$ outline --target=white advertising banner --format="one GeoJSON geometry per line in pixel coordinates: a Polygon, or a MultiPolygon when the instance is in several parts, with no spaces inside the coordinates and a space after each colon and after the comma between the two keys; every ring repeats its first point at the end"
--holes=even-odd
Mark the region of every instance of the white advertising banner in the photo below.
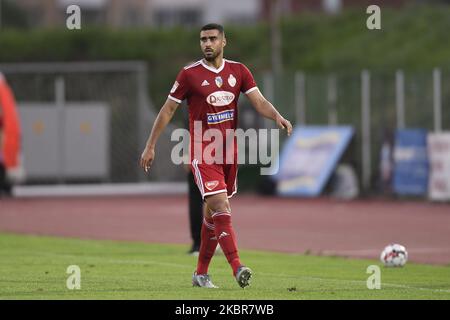
{"type": "Polygon", "coordinates": [[[434,200],[443,201],[450,200],[450,132],[443,132],[441,133],[432,133],[428,134],[428,153],[430,164],[429,187],[429,199],[434,200]]]}

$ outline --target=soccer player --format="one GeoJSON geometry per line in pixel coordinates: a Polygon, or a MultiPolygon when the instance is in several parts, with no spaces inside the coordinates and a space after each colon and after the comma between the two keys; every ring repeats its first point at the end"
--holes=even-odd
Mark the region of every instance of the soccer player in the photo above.
{"type": "Polygon", "coordinates": [[[262,116],[274,120],[279,128],[287,130],[287,134],[291,135],[292,127],[290,122],[281,116],[271,103],[267,101],[258,89],[252,74],[244,64],[224,59],[223,52],[227,43],[223,27],[218,24],[207,24],[200,29],[200,45],[204,58],[183,68],[179,73],[167,99],[157,116],[139,163],[147,173],[155,157],[155,148],[158,138],[172,118],[179,104],[186,98],[189,110],[191,167],[198,187],[205,202],[204,218],[201,233],[201,243],[197,266],[192,281],[194,286],[210,288],[217,288],[211,281],[207,271],[218,242],[231,267],[237,283],[243,288],[248,285],[253,272],[240,261],[235,234],[231,221],[232,216],[229,198],[237,192],[236,178],[237,174],[237,146],[225,146],[225,137],[231,129],[237,129],[237,101],[241,92],[245,93],[253,106],[262,116]],[[210,129],[218,129],[222,134],[224,148],[233,161],[210,161],[212,156],[216,159],[217,153],[212,152],[210,157],[203,155],[214,139],[204,139],[210,129]],[[195,130],[200,126],[201,131],[195,130]]]}

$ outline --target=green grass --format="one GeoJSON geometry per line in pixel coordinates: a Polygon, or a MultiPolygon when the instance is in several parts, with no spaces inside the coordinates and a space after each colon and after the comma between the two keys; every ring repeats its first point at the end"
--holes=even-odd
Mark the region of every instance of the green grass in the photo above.
{"type": "Polygon", "coordinates": [[[366,281],[369,276],[366,272],[367,266],[374,264],[379,265],[378,261],[252,251],[242,250],[241,255],[243,261],[253,268],[254,274],[252,285],[244,291],[236,284],[224,256],[216,256],[209,269],[213,280],[221,289],[213,290],[192,287],[190,282],[192,272],[196,263],[196,258],[186,254],[187,246],[128,242],[100,241],[0,234],[0,299],[450,299],[450,267],[423,265],[408,263],[404,268],[390,269],[381,267],[382,290],[367,290],[366,281]],[[70,290],[66,288],[66,281],[69,276],[66,272],[68,265],[78,265],[81,270],[81,290],[70,290]]]}

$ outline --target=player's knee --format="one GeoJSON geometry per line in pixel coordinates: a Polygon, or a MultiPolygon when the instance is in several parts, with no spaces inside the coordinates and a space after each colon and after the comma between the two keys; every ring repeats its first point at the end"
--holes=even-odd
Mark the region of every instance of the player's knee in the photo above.
{"type": "Polygon", "coordinates": [[[208,218],[212,218],[212,216],[214,212],[212,209],[211,210],[207,204],[205,204],[204,209],[204,216],[208,218]]]}
{"type": "Polygon", "coordinates": [[[231,213],[231,208],[226,194],[224,193],[219,193],[221,194],[217,194],[209,196],[205,199],[207,204],[209,208],[213,213],[220,212],[227,212],[231,213]]]}
{"type": "Polygon", "coordinates": [[[214,208],[211,214],[212,217],[215,213],[224,212],[231,213],[231,212],[226,205],[220,205],[214,208]]]}
{"type": "Polygon", "coordinates": [[[208,206],[212,213],[222,212],[226,212],[231,213],[231,209],[229,203],[227,199],[209,199],[208,206]]]}

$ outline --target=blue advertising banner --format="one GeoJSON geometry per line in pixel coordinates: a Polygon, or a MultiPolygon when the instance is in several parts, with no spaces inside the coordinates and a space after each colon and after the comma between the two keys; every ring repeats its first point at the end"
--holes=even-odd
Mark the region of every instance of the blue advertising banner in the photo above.
{"type": "Polygon", "coordinates": [[[396,131],[394,153],[394,169],[393,186],[394,192],[400,195],[416,195],[418,196],[427,194],[428,186],[429,164],[427,152],[427,131],[424,129],[400,129],[396,131]]]}
{"type": "Polygon", "coordinates": [[[307,126],[294,128],[293,133],[284,146],[280,157],[278,173],[273,177],[277,183],[277,191],[280,196],[299,196],[312,197],[320,195],[344,152],[348,146],[355,130],[349,126],[337,126],[333,127],[323,126],[307,126]]]}

